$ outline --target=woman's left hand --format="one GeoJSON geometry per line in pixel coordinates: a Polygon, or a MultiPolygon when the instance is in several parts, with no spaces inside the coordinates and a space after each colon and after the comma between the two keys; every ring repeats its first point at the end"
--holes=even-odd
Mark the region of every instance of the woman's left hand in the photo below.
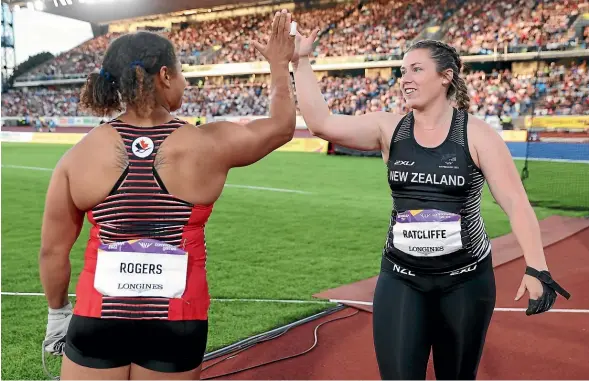
{"type": "Polygon", "coordinates": [[[530,299],[535,300],[539,299],[542,295],[544,290],[541,281],[536,278],[526,274],[523,277],[522,281],[516,295],[515,300],[520,300],[525,293],[527,289],[530,295],[530,299]]]}

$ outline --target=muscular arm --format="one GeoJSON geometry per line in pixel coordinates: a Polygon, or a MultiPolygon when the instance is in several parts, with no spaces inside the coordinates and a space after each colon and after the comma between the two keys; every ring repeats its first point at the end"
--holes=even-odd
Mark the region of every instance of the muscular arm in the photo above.
{"type": "Polygon", "coordinates": [[[256,162],[291,140],[294,135],[296,124],[296,107],[292,91],[291,80],[288,63],[271,66],[270,117],[255,120],[243,126],[239,124],[228,122],[213,122],[202,127],[209,132],[215,147],[215,160],[227,170],[234,167],[246,166],[256,162]]]}
{"type": "Polygon", "coordinates": [[[297,97],[302,116],[310,132],[314,135],[323,139],[339,145],[358,150],[382,150],[380,122],[383,118],[383,112],[370,113],[358,116],[336,115],[331,115],[319,87],[308,57],[302,57],[294,69],[294,74],[297,97]]]}
{"type": "Polygon", "coordinates": [[[513,232],[522,248],[525,260],[528,265],[539,270],[548,270],[544,254],[539,225],[536,215],[530,204],[526,193],[509,150],[502,137],[487,124],[472,117],[473,123],[472,129],[469,129],[469,137],[473,140],[479,159],[479,165],[487,180],[491,192],[497,202],[508,216],[513,232]]]}
{"type": "Polygon", "coordinates": [[[67,173],[62,159],[53,172],[47,192],[41,232],[41,247],[39,255],[40,278],[50,308],[57,309],[63,307],[68,301],[68,289],[71,273],[71,267],[69,257],[71,248],[79,236],[83,223],[83,212],[77,209],[72,200],[67,173]]]}

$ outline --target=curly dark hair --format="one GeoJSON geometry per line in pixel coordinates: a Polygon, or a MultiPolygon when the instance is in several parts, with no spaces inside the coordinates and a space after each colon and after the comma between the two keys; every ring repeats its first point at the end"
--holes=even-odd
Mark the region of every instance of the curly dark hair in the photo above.
{"type": "Polygon", "coordinates": [[[174,74],[176,69],[176,54],[173,44],[166,38],[154,33],[145,31],[140,31],[120,36],[111,43],[105,54],[100,72],[89,74],[81,92],[80,101],[80,106],[98,116],[106,116],[122,110],[124,104],[128,107],[133,107],[139,115],[146,115],[155,105],[155,83],[154,78],[162,66],[166,66],[174,74]]]}

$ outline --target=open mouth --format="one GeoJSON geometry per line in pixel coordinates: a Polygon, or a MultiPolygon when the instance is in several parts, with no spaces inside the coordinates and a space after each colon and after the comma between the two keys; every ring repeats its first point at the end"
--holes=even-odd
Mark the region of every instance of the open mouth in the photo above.
{"type": "Polygon", "coordinates": [[[417,90],[413,88],[405,88],[404,90],[405,94],[409,95],[410,94],[411,94],[417,90]]]}

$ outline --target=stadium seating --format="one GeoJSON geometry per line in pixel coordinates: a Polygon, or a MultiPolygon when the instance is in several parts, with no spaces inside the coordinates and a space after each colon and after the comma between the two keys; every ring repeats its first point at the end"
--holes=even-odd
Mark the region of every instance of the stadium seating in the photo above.
{"type": "Polygon", "coordinates": [[[535,115],[585,115],[589,114],[589,79],[587,62],[583,61],[581,64],[572,66],[568,68],[558,65],[553,64],[538,75],[538,89],[540,97],[536,104],[535,110],[535,115]]]}
{"type": "MultiPolygon", "coordinates": [[[[580,14],[589,11],[589,0],[487,0],[483,1],[449,0],[373,0],[360,7],[357,2],[347,2],[334,6],[294,11],[294,17],[305,34],[319,27],[322,32],[314,53],[315,58],[354,56],[366,61],[399,59],[405,49],[412,41],[426,36],[443,40],[455,46],[462,55],[488,55],[496,49],[517,52],[536,49],[539,44],[546,50],[566,50],[586,47],[589,42],[589,27],[576,28],[574,24],[580,14]]],[[[535,115],[589,114],[588,79],[586,62],[567,65],[553,63],[534,74],[515,74],[509,70],[482,71],[469,69],[464,73],[472,102],[470,112],[484,117],[508,114],[514,117],[529,114],[534,106],[535,115]]],[[[270,26],[270,13],[261,13],[213,19],[162,33],[173,41],[184,64],[194,65],[260,61],[264,58],[249,44],[253,40],[264,41],[270,26]]],[[[225,76],[219,84],[219,78],[198,79],[186,92],[182,109],[177,112],[178,116],[266,115],[269,105],[267,76],[258,76],[247,79],[225,76]]],[[[321,89],[334,113],[351,115],[380,110],[399,112],[407,112],[394,71],[391,76],[370,77],[328,73],[321,80],[321,89]]],[[[2,116],[85,116],[78,108],[80,84],[51,86],[32,86],[25,90],[17,87],[2,95],[2,116]]],[[[19,81],[30,80],[44,81],[54,79],[84,78],[89,72],[97,70],[107,45],[121,33],[109,33],[88,41],[19,77],[19,81]]]]}
{"type": "MultiPolygon", "coordinates": [[[[589,10],[589,0],[554,1],[550,0],[493,0],[477,1],[455,0],[375,0],[358,9],[353,2],[332,7],[294,12],[294,16],[305,32],[320,28],[322,33],[314,53],[315,57],[354,56],[363,56],[368,60],[397,59],[411,41],[423,35],[427,27],[436,26],[442,27],[438,38],[453,45],[463,54],[491,54],[495,48],[501,51],[506,47],[511,51],[534,50],[539,44],[546,50],[560,50],[585,47],[588,39],[583,30],[577,35],[572,23],[580,13],[589,10]]],[[[209,20],[183,29],[163,33],[175,43],[183,63],[196,65],[203,64],[259,61],[264,59],[249,42],[253,40],[264,40],[271,19],[269,13],[256,14],[209,20]]],[[[91,40],[23,75],[18,79],[29,80],[81,77],[96,69],[108,44],[119,33],[110,33],[91,40]]]]}
{"type": "MultiPolygon", "coordinates": [[[[534,97],[538,97],[535,111],[537,115],[589,114],[589,79],[586,61],[579,65],[567,66],[553,64],[537,72],[536,87],[533,75],[515,75],[509,70],[486,72],[480,71],[471,71],[465,74],[471,101],[471,112],[482,116],[508,114],[515,116],[527,114],[531,109],[534,97]]],[[[269,105],[267,80],[258,76],[249,80],[229,78],[219,85],[202,81],[186,90],[182,109],[176,113],[181,116],[267,115],[269,105]]],[[[398,112],[407,112],[397,79],[378,77],[372,79],[362,76],[324,76],[321,80],[320,87],[333,113],[354,115],[380,110],[398,112]]],[[[83,116],[83,112],[78,110],[77,105],[80,87],[60,87],[51,88],[43,87],[31,87],[26,93],[18,89],[11,90],[2,97],[2,110],[4,116],[18,116],[38,114],[48,116],[83,116]]]]}
{"type": "Polygon", "coordinates": [[[574,47],[578,44],[574,29],[570,27],[574,17],[578,16],[582,9],[587,10],[589,2],[582,0],[559,2],[548,0],[487,0],[481,1],[467,2],[448,19],[447,27],[443,29],[444,39],[453,44],[462,54],[491,54],[497,45],[501,51],[506,45],[509,51],[535,50],[539,45],[545,50],[561,50],[574,47]]]}

